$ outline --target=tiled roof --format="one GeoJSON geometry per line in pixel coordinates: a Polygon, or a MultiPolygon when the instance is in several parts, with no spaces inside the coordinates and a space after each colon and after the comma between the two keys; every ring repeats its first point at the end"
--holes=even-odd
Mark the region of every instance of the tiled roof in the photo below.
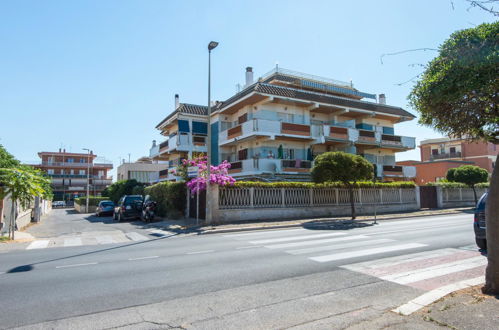
{"type": "Polygon", "coordinates": [[[180,103],[179,107],[174,111],[170,114],[157,125],[156,126],[157,130],[164,123],[166,122],[175,115],[179,113],[198,115],[207,115],[207,106],[198,105],[185,103],[180,103]]]}
{"type": "Polygon", "coordinates": [[[415,116],[403,109],[399,107],[390,106],[377,103],[360,101],[352,99],[325,94],[269,84],[259,82],[252,85],[241,92],[235,95],[222,103],[218,108],[223,108],[232,103],[253,92],[257,93],[298,99],[308,101],[340,106],[351,107],[363,110],[372,111],[406,117],[415,118],[415,116]]]}

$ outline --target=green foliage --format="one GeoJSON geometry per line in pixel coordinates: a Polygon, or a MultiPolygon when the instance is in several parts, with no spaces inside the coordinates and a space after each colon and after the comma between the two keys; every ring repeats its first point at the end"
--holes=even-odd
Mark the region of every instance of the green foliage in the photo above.
{"type": "Polygon", "coordinates": [[[455,180],[455,172],[456,168],[450,168],[447,172],[446,176],[446,180],[450,182],[454,182],[455,180]]]}
{"type": "Polygon", "coordinates": [[[441,181],[437,181],[439,182],[429,182],[425,185],[430,186],[436,186],[444,188],[467,188],[467,185],[457,182],[441,181]]]}
{"type": "Polygon", "coordinates": [[[143,187],[145,184],[141,183],[134,179],[129,180],[124,180],[118,181],[112,184],[108,187],[102,192],[102,196],[107,197],[115,203],[117,203],[122,196],[126,195],[130,195],[134,194],[134,187],[143,187]]]}
{"type": "Polygon", "coordinates": [[[480,188],[489,188],[490,186],[490,182],[481,182],[483,183],[479,183],[475,185],[475,187],[480,188]]]}
{"type": "Polygon", "coordinates": [[[21,163],[16,159],[1,145],[0,146],[0,168],[9,168],[18,167],[21,163]]]}
{"type": "MultiPolygon", "coordinates": [[[[109,199],[108,197],[92,196],[89,196],[89,206],[98,206],[99,202],[106,200],[110,200],[109,199]]],[[[76,204],[80,205],[81,206],[85,206],[86,204],[86,197],[79,197],[74,200],[76,204]]]]}
{"type": "Polygon", "coordinates": [[[173,218],[179,217],[184,212],[186,205],[186,186],[184,182],[170,182],[166,181],[144,188],[144,195],[150,195],[153,200],[157,202],[157,214],[160,216],[167,216],[173,218]]]}
{"type": "Polygon", "coordinates": [[[10,194],[13,201],[15,201],[25,208],[27,208],[36,195],[45,199],[50,199],[52,195],[52,191],[50,187],[50,182],[40,171],[28,166],[19,166],[14,168],[0,168],[0,183],[2,187],[2,194],[10,194]]]}
{"type": "MultiPolygon", "coordinates": [[[[320,184],[305,182],[264,182],[242,181],[237,181],[233,187],[257,187],[280,188],[343,188],[345,187],[344,183],[340,182],[329,182],[320,184]]],[[[412,188],[417,187],[415,183],[411,181],[390,182],[384,183],[376,182],[374,185],[372,181],[363,181],[354,183],[354,182],[349,183],[355,188],[370,188],[374,187],[379,188],[412,188]]]]}
{"type": "Polygon", "coordinates": [[[487,182],[488,178],[488,172],[484,169],[477,166],[471,165],[464,165],[466,166],[461,166],[455,169],[454,174],[454,181],[463,183],[471,187],[478,183],[487,182]]]}
{"type": "Polygon", "coordinates": [[[134,187],[133,186],[132,193],[134,195],[139,195],[144,196],[144,189],[145,189],[144,185],[138,185],[134,187]]]}
{"type": "Polygon", "coordinates": [[[475,139],[482,139],[497,143],[496,137],[499,133],[499,111],[497,106],[499,85],[499,21],[492,23],[485,23],[475,27],[455,32],[440,46],[439,55],[428,64],[422,77],[415,85],[409,97],[410,104],[421,114],[419,122],[424,125],[432,127],[446,135],[457,136],[468,136],[475,139]]]}
{"type": "Polygon", "coordinates": [[[314,183],[335,182],[339,181],[349,186],[351,182],[363,181],[372,179],[374,170],[373,165],[361,156],[342,152],[328,152],[321,154],[315,158],[315,164],[311,172],[314,183]]]}

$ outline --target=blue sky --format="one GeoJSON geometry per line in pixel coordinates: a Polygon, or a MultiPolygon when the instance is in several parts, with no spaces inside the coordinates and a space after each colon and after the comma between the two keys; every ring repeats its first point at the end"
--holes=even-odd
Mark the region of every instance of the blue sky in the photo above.
{"type": "MultiPolygon", "coordinates": [[[[454,31],[494,20],[492,16],[478,9],[470,9],[465,0],[451,0],[309,1],[155,1],[151,0],[45,1],[1,0],[0,5],[0,141],[18,160],[36,161],[38,151],[54,151],[62,146],[75,153],[87,147],[118,165],[120,157],[134,159],[147,154],[153,139],[162,140],[154,126],[173,110],[175,93],[179,93],[181,102],[207,104],[207,43],[211,40],[220,41],[219,47],[213,51],[212,94],[214,100],[224,100],[236,92],[236,83],[244,83],[244,67],[253,66],[256,78],[271,69],[278,62],[281,67],[340,80],[352,80],[357,89],[371,93],[386,93],[388,104],[403,107],[414,113],[408,106],[407,97],[413,83],[398,85],[423,71],[417,64],[424,64],[437,54],[431,50],[384,57],[383,65],[379,59],[382,54],[423,47],[436,48],[454,31]]],[[[440,136],[431,129],[419,126],[415,120],[396,126],[396,134],[417,136],[418,140],[440,136]]],[[[419,149],[396,155],[398,160],[419,159],[419,149]]]]}

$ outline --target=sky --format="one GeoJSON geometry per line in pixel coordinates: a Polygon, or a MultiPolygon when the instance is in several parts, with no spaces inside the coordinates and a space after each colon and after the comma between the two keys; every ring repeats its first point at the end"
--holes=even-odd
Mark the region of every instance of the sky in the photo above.
{"type": "MultiPolygon", "coordinates": [[[[407,52],[397,55],[381,55],[422,48],[437,48],[454,31],[493,21],[493,16],[460,0],[299,1],[259,0],[246,1],[100,0],[43,1],[0,0],[0,143],[19,160],[26,162],[38,161],[38,151],[56,151],[61,147],[72,152],[81,152],[86,147],[118,166],[121,158],[134,160],[149,153],[152,140],[164,141],[155,126],[174,109],[174,94],[180,94],[180,102],[207,104],[207,45],[212,39],[221,43],[212,53],[212,100],[225,100],[237,91],[237,84],[244,84],[244,67],[253,66],[256,78],[263,75],[278,63],[280,67],[343,81],[353,81],[354,87],[368,93],[385,93],[388,104],[401,107],[417,115],[408,103],[407,97],[414,83],[411,79],[424,71],[422,66],[438,54],[434,50],[407,52]]],[[[416,120],[395,125],[395,134],[417,137],[415,141],[442,136],[429,128],[418,125],[416,120]]],[[[417,149],[397,154],[397,160],[421,159],[417,149]]]]}

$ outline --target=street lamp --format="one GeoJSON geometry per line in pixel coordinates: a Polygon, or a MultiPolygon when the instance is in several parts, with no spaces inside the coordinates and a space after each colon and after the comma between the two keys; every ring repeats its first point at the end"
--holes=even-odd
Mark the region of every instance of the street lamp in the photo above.
{"type": "Polygon", "coordinates": [[[90,168],[90,149],[84,148],[82,149],[86,151],[87,151],[88,155],[87,160],[87,179],[86,198],[86,207],[85,212],[88,213],[89,207],[89,183],[90,178],[89,174],[90,168]]]}
{"type": "Polygon", "coordinates": [[[211,165],[211,51],[218,46],[219,43],[215,41],[211,41],[208,45],[208,108],[207,113],[208,117],[207,128],[207,171],[206,194],[206,211],[205,220],[209,225],[212,221],[211,202],[210,194],[211,196],[210,189],[211,165]]]}

